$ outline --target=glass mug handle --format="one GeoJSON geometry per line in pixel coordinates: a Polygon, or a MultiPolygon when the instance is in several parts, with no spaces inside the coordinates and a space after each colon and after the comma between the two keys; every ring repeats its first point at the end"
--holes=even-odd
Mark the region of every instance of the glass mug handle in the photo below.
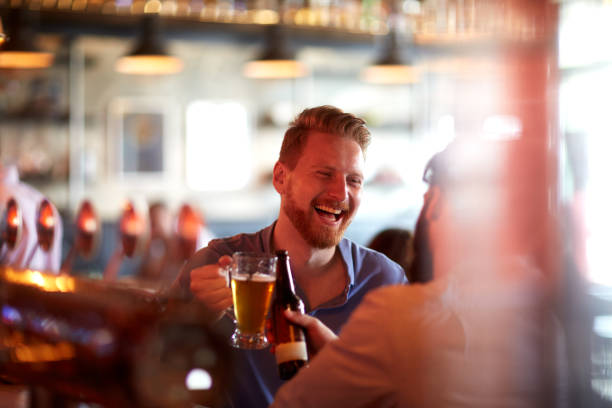
{"type": "MultiPolygon", "coordinates": [[[[233,263],[221,268],[223,271],[226,279],[226,283],[227,287],[231,289],[231,276],[233,263]]],[[[235,316],[234,309],[233,305],[224,310],[223,315],[228,317],[234,324],[238,324],[237,323],[235,316]]]]}

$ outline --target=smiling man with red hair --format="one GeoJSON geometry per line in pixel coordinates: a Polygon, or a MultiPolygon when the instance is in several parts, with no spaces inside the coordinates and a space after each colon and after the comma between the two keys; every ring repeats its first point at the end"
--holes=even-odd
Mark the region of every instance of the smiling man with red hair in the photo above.
{"type": "MultiPolygon", "coordinates": [[[[211,241],[208,246],[194,255],[184,268],[175,286],[183,297],[194,298],[219,315],[232,304],[231,292],[227,285],[222,267],[231,261],[230,255],[238,251],[270,253],[283,248],[289,252],[297,293],[305,302],[307,313],[316,317],[333,332],[337,333],[368,291],[381,286],[406,282],[402,268],[380,253],[365,248],[343,237],[345,231],[353,219],[360,205],[362,194],[365,153],[371,137],[363,119],[330,106],[321,106],[303,111],[291,124],[285,135],[278,160],[273,170],[273,184],[281,199],[280,210],[277,220],[265,229],[252,234],[240,234],[233,237],[211,241]]],[[[231,407],[263,407],[268,405],[281,384],[273,356],[268,352],[236,350],[233,387],[230,393],[231,407]]],[[[218,323],[221,327],[228,319],[224,317],[218,323]]]]}

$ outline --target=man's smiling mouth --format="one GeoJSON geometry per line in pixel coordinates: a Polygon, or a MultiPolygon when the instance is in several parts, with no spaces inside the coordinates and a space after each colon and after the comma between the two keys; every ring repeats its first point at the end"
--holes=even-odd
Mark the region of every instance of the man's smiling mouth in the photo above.
{"type": "Polygon", "coordinates": [[[314,207],[318,214],[323,217],[332,220],[337,221],[341,219],[343,215],[344,211],[340,209],[331,207],[324,205],[315,205],[314,207]]]}

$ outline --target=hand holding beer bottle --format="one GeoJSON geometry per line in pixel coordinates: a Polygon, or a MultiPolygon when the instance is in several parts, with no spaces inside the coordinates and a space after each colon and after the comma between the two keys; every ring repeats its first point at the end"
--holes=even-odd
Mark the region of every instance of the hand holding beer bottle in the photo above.
{"type": "Polygon", "coordinates": [[[285,310],[284,315],[289,321],[304,328],[307,337],[308,353],[310,359],[313,359],[318,352],[328,343],[338,338],[337,337],[334,332],[330,329],[317,318],[303,313],[290,310],[285,310]]]}

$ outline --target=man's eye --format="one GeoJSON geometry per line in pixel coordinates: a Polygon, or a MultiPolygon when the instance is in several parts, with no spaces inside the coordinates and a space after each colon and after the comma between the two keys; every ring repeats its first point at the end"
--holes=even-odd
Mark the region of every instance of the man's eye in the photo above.
{"type": "Polygon", "coordinates": [[[318,175],[322,177],[327,177],[325,178],[331,177],[331,173],[329,172],[320,171],[316,173],[318,174],[318,175]]]}
{"type": "Polygon", "coordinates": [[[348,180],[350,184],[357,186],[361,186],[362,184],[362,180],[359,178],[351,178],[348,180]]]}

